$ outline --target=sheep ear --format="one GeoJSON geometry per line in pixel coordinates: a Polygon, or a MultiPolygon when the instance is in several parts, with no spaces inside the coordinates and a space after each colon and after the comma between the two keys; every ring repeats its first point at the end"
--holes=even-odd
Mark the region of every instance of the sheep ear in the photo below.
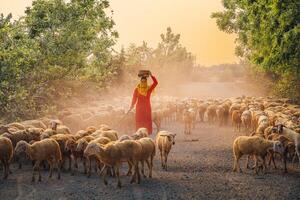
{"type": "Polygon", "coordinates": [[[172,138],[169,134],[167,137],[169,142],[173,141],[172,140],[172,138]]]}
{"type": "Polygon", "coordinates": [[[161,134],[159,135],[161,136],[169,136],[169,134],[163,133],[161,134]]]}

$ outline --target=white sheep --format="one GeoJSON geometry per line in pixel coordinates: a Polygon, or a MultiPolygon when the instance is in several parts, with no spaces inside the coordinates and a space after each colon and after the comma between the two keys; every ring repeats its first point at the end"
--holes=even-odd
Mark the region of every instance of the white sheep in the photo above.
{"type": "Polygon", "coordinates": [[[280,124],[278,125],[276,126],[278,127],[274,127],[277,129],[277,133],[280,134],[281,134],[287,137],[287,138],[295,143],[295,150],[298,157],[299,163],[300,165],[300,134],[290,129],[285,127],[281,124],[280,124]]]}

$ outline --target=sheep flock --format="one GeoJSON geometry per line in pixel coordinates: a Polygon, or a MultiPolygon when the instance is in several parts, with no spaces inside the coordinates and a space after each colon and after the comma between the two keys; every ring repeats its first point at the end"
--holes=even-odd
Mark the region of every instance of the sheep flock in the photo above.
{"type": "Polygon", "coordinates": [[[152,178],[154,158],[158,156],[162,169],[170,173],[168,163],[173,161],[167,159],[172,148],[176,148],[175,141],[176,135],[183,135],[187,138],[193,134],[196,123],[200,126],[204,123],[217,127],[232,126],[232,131],[237,135],[232,144],[232,172],[242,172],[240,165],[240,159],[243,155],[247,156],[246,168],[253,171],[257,174],[261,172],[265,174],[269,166],[277,169],[276,162],[282,162],[285,169],[278,169],[288,173],[287,162],[292,162],[294,167],[300,163],[300,106],[294,104],[288,99],[279,99],[271,97],[251,97],[244,96],[232,98],[203,100],[194,98],[155,97],[153,100],[152,115],[154,130],[150,136],[146,128],[134,129],[134,111],[126,114],[126,108],[108,105],[100,107],[95,106],[90,110],[86,110],[80,114],[73,110],[64,109],[55,116],[10,123],[0,125],[0,167],[4,172],[4,179],[9,178],[10,174],[14,173],[10,168],[10,163],[16,163],[20,171],[24,165],[31,165],[33,170],[31,181],[36,182],[36,172],[38,172],[38,181],[42,181],[41,168],[48,171],[50,179],[54,171],[57,175],[57,179],[62,179],[68,172],[72,176],[79,176],[79,171],[84,173],[88,177],[98,174],[102,177],[104,185],[108,184],[106,176],[116,177],[117,187],[122,187],[120,169],[124,165],[129,166],[126,176],[130,177],[130,183],[139,183],[145,178],[152,178]],[[162,129],[163,124],[179,123],[182,128],[175,133],[162,129]],[[251,167],[249,163],[254,163],[251,167]]]}

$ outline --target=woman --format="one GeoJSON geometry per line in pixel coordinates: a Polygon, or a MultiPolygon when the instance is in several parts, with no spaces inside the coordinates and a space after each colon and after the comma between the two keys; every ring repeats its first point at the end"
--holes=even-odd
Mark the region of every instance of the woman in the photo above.
{"type": "Polygon", "coordinates": [[[132,110],[136,103],[136,112],[135,116],[136,124],[136,130],[142,127],[144,127],[148,129],[149,134],[152,134],[152,119],[150,99],[151,94],[154,89],[157,85],[158,83],[155,77],[150,73],[150,75],[152,79],[153,83],[150,87],[147,83],[147,78],[144,76],[142,76],[140,82],[135,89],[134,92],[131,105],[130,110],[132,110]]]}

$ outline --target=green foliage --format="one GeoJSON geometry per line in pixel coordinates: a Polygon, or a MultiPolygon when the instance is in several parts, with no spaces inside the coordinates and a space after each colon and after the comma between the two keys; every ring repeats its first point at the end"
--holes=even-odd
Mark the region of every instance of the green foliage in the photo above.
{"type": "Polygon", "coordinates": [[[119,73],[119,55],[113,55],[113,46],[118,35],[114,28],[114,22],[111,17],[106,14],[106,10],[109,6],[108,0],[89,0],[85,1],[77,0],[73,0],[68,3],[62,0],[34,0],[31,7],[26,8],[25,16],[13,22],[9,14],[6,18],[1,13],[0,20],[0,114],[8,119],[31,118],[54,109],[59,98],[67,98],[72,94],[73,90],[68,84],[62,84],[65,80],[80,81],[93,81],[99,83],[99,87],[104,87],[106,83],[119,73]],[[93,57],[92,61],[89,61],[88,57],[93,57]]]}
{"type": "MultiPolygon", "coordinates": [[[[269,1],[265,0],[255,1],[223,0],[224,11],[213,13],[211,17],[216,18],[218,27],[224,32],[237,34],[237,44],[236,51],[237,55],[245,57],[253,64],[258,66],[264,72],[271,72],[283,80],[278,82],[281,86],[283,83],[292,84],[284,81],[287,76],[294,80],[300,80],[300,23],[300,1],[296,0],[292,0],[280,1],[282,0],[269,1]]],[[[292,86],[289,88],[296,88],[292,86]]],[[[287,94],[286,92],[281,94],[287,94]]]]}
{"type": "Polygon", "coordinates": [[[145,67],[158,73],[162,76],[172,77],[172,75],[178,79],[179,75],[187,76],[190,74],[191,70],[194,65],[195,60],[194,56],[183,47],[180,43],[180,35],[172,32],[171,28],[167,28],[167,32],[165,34],[161,34],[161,40],[158,44],[156,48],[150,48],[146,42],[144,42],[139,46],[132,44],[125,50],[123,50],[125,55],[125,66],[122,68],[128,73],[131,80],[136,76],[138,70],[145,67]]]}

